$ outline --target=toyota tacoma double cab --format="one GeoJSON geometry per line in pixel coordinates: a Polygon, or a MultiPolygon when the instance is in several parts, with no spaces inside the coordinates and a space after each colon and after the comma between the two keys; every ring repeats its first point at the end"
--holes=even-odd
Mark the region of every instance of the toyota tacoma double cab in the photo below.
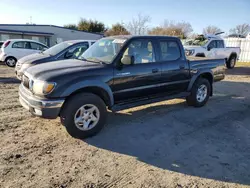
{"type": "Polygon", "coordinates": [[[225,45],[224,40],[218,35],[224,33],[222,32],[221,32],[214,35],[210,34],[206,35],[200,35],[194,40],[190,40],[185,43],[184,46],[186,54],[189,57],[196,57],[217,58],[222,58],[226,60],[225,64],[227,68],[231,69],[235,67],[237,61],[240,55],[240,48],[238,47],[225,47],[225,45]]]}
{"type": "Polygon", "coordinates": [[[116,111],[133,107],[175,98],[186,98],[187,104],[196,107],[200,107],[206,104],[209,98],[213,93],[213,83],[223,79],[225,75],[225,59],[203,60],[187,60],[185,54],[181,41],[178,38],[165,36],[116,36],[100,39],[87,50],[77,59],[50,62],[31,67],[24,72],[19,90],[19,99],[22,106],[28,110],[34,115],[49,119],[53,119],[60,117],[61,121],[71,136],[81,139],[95,135],[104,127],[107,116],[107,110],[116,111]]]}

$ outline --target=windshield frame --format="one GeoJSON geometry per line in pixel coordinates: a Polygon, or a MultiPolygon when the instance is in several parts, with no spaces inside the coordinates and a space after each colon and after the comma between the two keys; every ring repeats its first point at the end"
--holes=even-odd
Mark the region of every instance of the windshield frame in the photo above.
{"type": "Polygon", "coordinates": [[[108,37],[102,38],[98,40],[92,45],[82,54],[81,58],[77,58],[80,60],[87,61],[95,63],[103,63],[108,65],[115,64],[113,63],[117,60],[116,59],[119,55],[128,42],[129,40],[130,42],[130,38],[115,36],[113,37],[108,37]],[[93,48],[95,44],[96,45],[100,43],[99,42],[102,40],[108,40],[106,39],[114,40],[112,41],[117,40],[124,40],[124,42],[123,43],[119,43],[117,44],[122,44],[120,48],[117,52],[115,55],[114,53],[114,55],[110,61],[105,61],[101,59],[100,59],[97,57],[92,59],[88,59],[87,57],[87,60],[84,56],[84,54],[93,48]],[[96,60],[98,61],[95,61],[96,60]]]}

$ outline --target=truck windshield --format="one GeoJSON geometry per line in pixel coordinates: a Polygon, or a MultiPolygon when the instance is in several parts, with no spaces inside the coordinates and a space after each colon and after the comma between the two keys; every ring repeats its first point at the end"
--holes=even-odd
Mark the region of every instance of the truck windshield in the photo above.
{"type": "Polygon", "coordinates": [[[198,37],[193,40],[190,40],[185,43],[186,46],[203,46],[210,40],[203,35],[199,35],[198,37]]]}
{"type": "Polygon", "coordinates": [[[67,42],[64,42],[60,43],[44,51],[43,53],[49,55],[53,56],[57,54],[62,51],[68,47],[72,45],[72,43],[67,42]]]}
{"type": "Polygon", "coordinates": [[[98,63],[102,62],[108,64],[110,64],[115,56],[119,51],[127,39],[121,38],[103,38],[105,39],[101,39],[95,43],[79,57],[79,59],[89,61],[98,63]]]}

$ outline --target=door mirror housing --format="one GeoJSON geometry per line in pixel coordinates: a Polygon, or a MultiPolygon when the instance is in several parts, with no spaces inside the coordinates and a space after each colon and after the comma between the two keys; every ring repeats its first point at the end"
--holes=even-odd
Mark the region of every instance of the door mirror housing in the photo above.
{"type": "Polygon", "coordinates": [[[72,58],[74,54],[72,53],[74,52],[66,52],[64,57],[67,59],[70,58],[72,58]]]}
{"type": "Polygon", "coordinates": [[[124,55],[121,60],[121,63],[125,65],[129,65],[133,64],[133,58],[134,60],[133,56],[128,55],[124,55]]]}
{"type": "Polygon", "coordinates": [[[209,52],[211,49],[211,47],[208,46],[207,49],[209,52]]]}

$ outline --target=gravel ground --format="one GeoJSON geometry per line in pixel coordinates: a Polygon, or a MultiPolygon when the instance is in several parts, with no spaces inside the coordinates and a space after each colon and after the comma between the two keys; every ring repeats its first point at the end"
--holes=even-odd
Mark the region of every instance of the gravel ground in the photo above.
{"type": "Polygon", "coordinates": [[[92,188],[97,187],[176,187],[180,188],[187,187],[195,188],[200,187],[248,187],[250,182],[250,68],[241,63],[241,66],[227,72],[226,80],[215,84],[215,94],[204,108],[188,107],[184,100],[177,99],[126,110],[115,114],[110,113],[107,125],[103,131],[94,137],[83,141],[71,138],[67,133],[64,127],[60,125],[59,119],[51,121],[33,117],[20,106],[18,100],[18,87],[19,83],[14,76],[14,70],[0,64],[0,141],[1,145],[0,156],[0,187],[59,187],[63,188],[70,187],[92,188]]]}

